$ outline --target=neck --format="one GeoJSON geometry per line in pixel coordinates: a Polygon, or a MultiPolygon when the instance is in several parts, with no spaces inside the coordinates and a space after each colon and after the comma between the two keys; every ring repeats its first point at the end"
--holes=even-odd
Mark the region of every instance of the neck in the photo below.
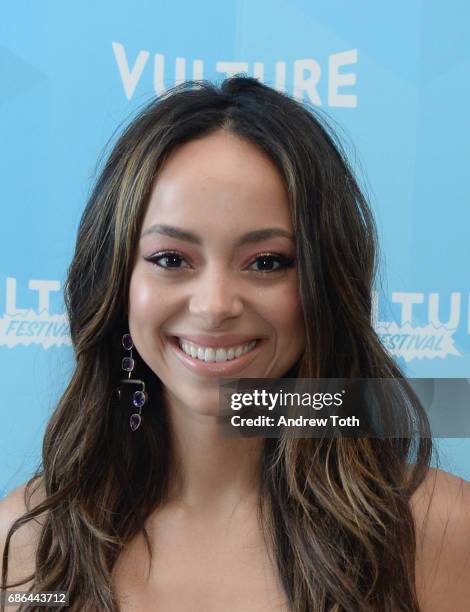
{"type": "Polygon", "coordinates": [[[232,509],[236,503],[257,500],[259,491],[259,473],[261,456],[264,444],[264,438],[222,437],[216,415],[199,414],[191,411],[177,402],[174,398],[166,398],[166,403],[171,440],[171,459],[169,500],[180,502],[193,509],[222,511],[232,509]]]}

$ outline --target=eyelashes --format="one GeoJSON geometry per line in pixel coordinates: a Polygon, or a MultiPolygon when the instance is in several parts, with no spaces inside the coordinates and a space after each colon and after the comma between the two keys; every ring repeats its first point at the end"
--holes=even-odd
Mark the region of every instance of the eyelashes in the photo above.
{"type": "MultiPolygon", "coordinates": [[[[268,269],[254,269],[253,272],[263,275],[274,274],[293,267],[295,263],[294,259],[281,254],[269,253],[261,253],[254,258],[250,265],[251,267],[255,264],[268,267],[268,269]],[[272,267],[274,265],[277,267],[272,267]]],[[[162,251],[151,256],[145,259],[160,268],[169,271],[174,272],[183,270],[188,268],[182,268],[177,265],[186,259],[176,251],[162,251]],[[162,265],[162,261],[170,262],[169,265],[162,265]]]]}

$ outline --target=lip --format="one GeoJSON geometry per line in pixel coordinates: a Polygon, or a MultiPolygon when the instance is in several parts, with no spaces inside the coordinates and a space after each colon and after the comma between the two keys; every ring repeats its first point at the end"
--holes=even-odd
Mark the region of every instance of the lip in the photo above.
{"type": "MultiPolygon", "coordinates": [[[[221,377],[233,375],[245,368],[256,358],[266,341],[265,339],[251,337],[251,340],[256,339],[257,343],[254,348],[243,355],[230,361],[220,362],[206,362],[189,356],[179,347],[178,338],[183,338],[183,336],[168,336],[167,339],[175,351],[176,355],[183,365],[193,373],[200,374],[210,377],[221,377]]],[[[184,336],[188,340],[190,336],[184,336]]],[[[223,338],[231,338],[229,335],[223,338]]],[[[224,345],[218,344],[219,348],[224,345]]],[[[199,338],[202,336],[191,336],[199,338]]]]}

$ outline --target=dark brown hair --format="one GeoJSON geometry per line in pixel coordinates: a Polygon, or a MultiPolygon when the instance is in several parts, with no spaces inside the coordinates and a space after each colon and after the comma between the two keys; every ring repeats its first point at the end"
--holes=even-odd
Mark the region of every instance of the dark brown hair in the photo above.
{"type": "MultiPolygon", "coordinates": [[[[146,426],[132,434],[116,403],[115,392],[120,376],[120,337],[125,330],[129,282],[141,224],[155,175],[174,147],[217,130],[227,130],[261,148],[275,163],[287,186],[297,244],[298,278],[306,332],[306,351],[289,375],[310,378],[403,378],[399,368],[383,348],[371,324],[371,294],[376,271],[376,234],[372,215],[336,135],[319,112],[249,77],[235,76],[217,85],[204,81],[187,81],[149,103],[121,134],[102,169],[82,217],[64,293],[76,361],[74,373],[51,418],[44,437],[42,465],[28,484],[28,494],[41,483],[46,499],[14,523],[7,537],[1,584],[6,585],[9,541],[13,532],[30,519],[45,514],[37,552],[33,587],[35,591],[68,590],[72,610],[96,609],[105,612],[119,610],[111,585],[111,572],[123,547],[142,530],[147,517],[165,500],[169,465],[169,436],[164,410],[157,409],[162,397],[160,381],[141,359],[139,377],[146,379],[155,409],[146,411],[146,426]]],[[[405,403],[394,406],[395,418],[401,421],[402,438],[266,439],[262,457],[260,519],[289,602],[294,612],[419,611],[415,583],[415,532],[409,499],[425,476],[431,458],[432,442],[426,435],[413,440],[408,402],[423,433],[427,431],[427,420],[411,390],[405,403]]]]}

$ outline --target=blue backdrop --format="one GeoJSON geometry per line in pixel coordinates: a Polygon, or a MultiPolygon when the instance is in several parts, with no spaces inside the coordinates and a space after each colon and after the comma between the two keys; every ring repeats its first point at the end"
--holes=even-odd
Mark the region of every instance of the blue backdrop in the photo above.
{"type": "MultiPolygon", "coordinates": [[[[467,130],[470,101],[470,5],[464,1],[403,0],[391,3],[296,0],[154,1],[135,0],[68,3],[50,0],[5,4],[0,25],[1,121],[0,328],[1,430],[0,496],[27,479],[38,461],[45,424],[72,371],[73,362],[61,291],[72,254],[78,222],[102,151],[117,126],[128,120],[147,99],[186,78],[221,80],[227,75],[243,71],[314,105],[337,122],[347,150],[376,213],[382,248],[382,279],[376,291],[375,325],[383,341],[411,377],[470,377],[469,182],[470,141],[467,130]]],[[[440,440],[442,467],[470,480],[470,439],[440,440]]]]}

